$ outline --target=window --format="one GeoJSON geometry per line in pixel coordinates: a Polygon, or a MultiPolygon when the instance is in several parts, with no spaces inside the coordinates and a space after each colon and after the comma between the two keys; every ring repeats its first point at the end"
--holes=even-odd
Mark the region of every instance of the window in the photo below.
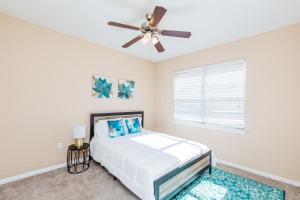
{"type": "Polygon", "coordinates": [[[181,71],[176,71],[174,75],[174,92],[175,110],[174,114],[176,122],[181,122],[189,124],[233,130],[245,130],[245,82],[246,62],[242,60],[235,61],[212,65],[181,71]]]}

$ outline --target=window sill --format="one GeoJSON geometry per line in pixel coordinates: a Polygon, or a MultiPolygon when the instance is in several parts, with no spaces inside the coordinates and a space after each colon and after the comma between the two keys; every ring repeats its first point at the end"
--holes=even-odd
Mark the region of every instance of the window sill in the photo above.
{"type": "Polygon", "coordinates": [[[238,129],[232,128],[221,127],[212,125],[205,125],[200,123],[188,121],[180,120],[176,120],[176,119],[172,122],[175,124],[183,125],[187,126],[203,128],[215,130],[220,131],[232,133],[237,134],[246,134],[247,132],[247,130],[238,129]]]}

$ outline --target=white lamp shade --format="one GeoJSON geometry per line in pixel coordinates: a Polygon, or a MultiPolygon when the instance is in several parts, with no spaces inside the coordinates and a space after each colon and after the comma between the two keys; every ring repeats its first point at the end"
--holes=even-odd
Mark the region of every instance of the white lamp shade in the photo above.
{"type": "Polygon", "coordinates": [[[86,136],[86,127],[82,125],[78,125],[74,127],[73,128],[73,138],[76,139],[85,138],[86,136]]]}

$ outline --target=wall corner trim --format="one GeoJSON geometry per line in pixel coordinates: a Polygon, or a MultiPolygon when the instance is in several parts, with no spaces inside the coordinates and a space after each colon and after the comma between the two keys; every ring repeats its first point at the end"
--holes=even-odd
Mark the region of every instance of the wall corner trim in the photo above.
{"type": "Polygon", "coordinates": [[[300,182],[275,175],[265,172],[254,169],[247,167],[234,163],[224,160],[218,160],[218,163],[222,164],[239,169],[255,174],[261,176],[265,177],[278,181],[288,184],[298,187],[300,187],[300,182]]]}
{"type": "Polygon", "coordinates": [[[55,170],[61,168],[66,167],[67,164],[66,163],[63,163],[55,165],[40,169],[28,172],[14,176],[2,179],[0,179],[0,185],[6,184],[12,182],[23,179],[29,177],[44,173],[55,170]]]}

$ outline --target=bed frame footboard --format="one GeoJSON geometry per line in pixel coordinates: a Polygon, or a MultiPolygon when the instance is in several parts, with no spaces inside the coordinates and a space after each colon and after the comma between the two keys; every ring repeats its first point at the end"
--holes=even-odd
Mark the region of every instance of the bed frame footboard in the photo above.
{"type": "Polygon", "coordinates": [[[211,167],[212,169],[211,160],[211,151],[208,152],[183,165],[177,168],[156,180],[154,182],[154,191],[155,199],[158,200],[166,200],[170,199],[185,187],[193,181],[202,173],[206,170],[208,169],[210,174],[211,174],[211,167]]]}

